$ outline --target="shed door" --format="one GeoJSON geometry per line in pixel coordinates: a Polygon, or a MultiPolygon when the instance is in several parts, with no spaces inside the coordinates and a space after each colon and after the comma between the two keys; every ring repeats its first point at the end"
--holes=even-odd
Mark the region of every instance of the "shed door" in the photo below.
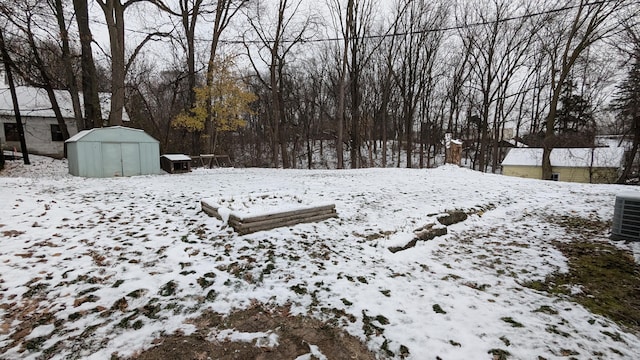
{"type": "Polygon", "coordinates": [[[135,143],[102,143],[102,147],[104,176],[108,177],[119,176],[132,176],[141,174],[139,144],[135,143]]]}
{"type": "Polygon", "coordinates": [[[120,143],[102,143],[102,158],[104,177],[123,176],[122,165],[122,152],[120,143]]]}
{"type": "Polygon", "coordinates": [[[138,143],[121,143],[122,155],[122,170],[123,176],[133,176],[141,174],[140,160],[140,151],[138,143]]]}

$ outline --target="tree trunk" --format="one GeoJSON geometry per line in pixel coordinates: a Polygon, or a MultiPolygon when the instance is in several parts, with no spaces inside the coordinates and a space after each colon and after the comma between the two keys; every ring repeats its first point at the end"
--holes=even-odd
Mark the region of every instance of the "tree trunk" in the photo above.
{"type": "Polygon", "coordinates": [[[79,131],[84,129],[84,124],[76,79],[73,69],[69,43],[68,33],[64,16],[64,12],[62,0],[55,0],[55,4],[56,16],[59,28],[62,45],[62,58],[64,65],[68,90],[71,97],[75,120],[77,128],[79,131]]]}
{"type": "Polygon", "coordinates": [[[82,86],[82,90],[84,106],[84,124],[83,129],[87,129],[103,126],[100,101],[98,93],[97,79],[97,75],[91,47],[92,39],[89,23],[87,0],[73,0],[74,9],[76,14],[76,19],[80,36],[81,52],[82,86]]]}
{"type": "Polygon", "coordinates": [[[12,70],[13,63],[9,55],[4,38],[4,30],[0,26],[0,51],[2,55],[3,63],[9,85],[16,120],[16,124],[20,142],[24,165],[30,165],[29,155],[26,143],[25,135],[18,102],[15,86],[13,79],[12,70]]]}
{"type": "Polygon", "coordinates": [[[344,142],[344,132],[345,102],[346,76],[348,56],[347,54],[348,48],[348,31],[345,36],[343,53],[342,66],[340,77],[338,96],[337,118],[336,141],[337,169],[344,169],[344,150],[343,146],[344,142]]]}
{"type": "Polygon", "coordinates": [[[555,144],[555,123],[557,108],[562,87],[560,84],[564,81],[564,77],[561,76],[560,81],[556,86],[553,92],[546,121],[546,129],[543,147],[542,172],[542,180],[550,180],[552,177],[552,166],[550,160],[550,154],[555,144]]]}
{"type": "Polygon", "coordinates": [[[631,151],[626,155],[623,172],[617,180],[616,183],[620,184],[624,184],[628,178],[631,173],[634,161],[638,152],[640,145],[640,126],[638,126],[639,120],[637,114],[633,121],[634,132],[634,136],[631,151]]]}
{"type": "Polygon", "coordinates": [[[99,0],[98,3],[103,11],[107,25],[109,36],[111,52],[111,101],[109,117],[108,121],[110,126],[122,125],[122,121],[125,92],[125,64],[124,11],[127,5],[123,5],[119,0],[99,0]]]}
{"type": "Polygon", "coordinates": [[[31,23],[29,19],[27,26],[27,39],[32,51],[35,64],[43,81],[43,86],[46,91],[57,121],[58,125],[59,126],[64,140],[69,139],[69,134],[66,122],[61,112],[51,81],[49,74],[47,73],[47,69],[41,57],[35,41],[34,34],[31,28],[31,23]]]}

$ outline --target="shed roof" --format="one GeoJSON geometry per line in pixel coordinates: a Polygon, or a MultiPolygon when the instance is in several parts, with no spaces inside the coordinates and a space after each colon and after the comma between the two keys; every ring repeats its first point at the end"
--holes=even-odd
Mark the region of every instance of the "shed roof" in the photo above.
{"type": "Polygon", "coordinates": [[[95,128],[81,131],[64,142],[66,143],[79,142],[94,142],[98,141],[103,142],[114,142],[118,143],[129,142],[140,142],[147,143],[152,142],[156,143],[160,142],[142,130],[120,126],[111,126],[113,127],[95,128]]]}
{"type": "MultiPolygon", "coordinates": [[[[624,158],[624,148],[556,148],[552,150],[550,155],[551,165],[555,167],[587,167],[610,168],[617,168],[621,166],[624,158]]],[[[503,161],[501,166],[542,166],[542,162],[543,148],[512,148],[503,161]]]]}
{"type": "Polygon", "coordinates": [[[161,156],[164,157],[171,161],[191,161],[191,159],[189,156],[182,154],[165,154],[161,156]]]}
{"type": "MultiPolygon", "coordinates": [[[[53,110],[52,105],[45,89],[28,86],[16,86],[16,93],[20,110],[22,116],[55,118],[55,114],[53,110]]],[[[70,93],[66,90],[53,90],[63,117],[70,119],[74,118],[73,106],[70,93]]],[[[0,84],[0,115],[10,116],[14,117],[14,111],[12,99],[10,91],[6,86],[0,84]]],[[[111,94],[107,93],[99,93],[99,95],[103,117],[108,118],[110,108],[111,94]]],[[[123,121],[130,121],[129,116],[123,108],[123,121]]],[[[80,95],[80,103],[84,112],[83,101],[83,97],[80,95]]]]}

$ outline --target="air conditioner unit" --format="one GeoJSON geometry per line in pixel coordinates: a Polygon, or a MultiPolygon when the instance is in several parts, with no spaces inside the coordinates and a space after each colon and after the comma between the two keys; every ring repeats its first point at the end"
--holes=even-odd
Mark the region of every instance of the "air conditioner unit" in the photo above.
{"type": "Polygon", "coordinates": [[[625,240],[640,241],[640,194],[636,193],[626,193],[616,195],[611,238],[617,240],[625,240]]]}

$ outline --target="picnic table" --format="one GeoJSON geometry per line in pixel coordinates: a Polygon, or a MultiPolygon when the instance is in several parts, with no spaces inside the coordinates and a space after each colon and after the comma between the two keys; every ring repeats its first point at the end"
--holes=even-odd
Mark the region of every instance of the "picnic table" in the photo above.
{"type": "Polygon", "coordinates": [[[228,155],[205,154],[201,154],[198,156],[191,156],[192,160],[199,160],[202,167],[206,166],[210,168],[217,167],[231,167],[232,165],[230,159],[228,155]]]}

